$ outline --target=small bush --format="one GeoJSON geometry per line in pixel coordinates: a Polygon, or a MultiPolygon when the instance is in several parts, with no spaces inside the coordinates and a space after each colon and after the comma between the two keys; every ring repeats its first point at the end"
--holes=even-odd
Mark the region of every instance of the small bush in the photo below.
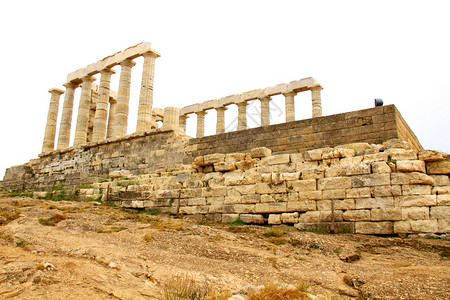
{"type": "Polygon", "coordinates": [[[295,289],[289,289],[281,287],[275,284],[270,284],[265,286],[263,290],[261,291],[250,294],[248,299],[251,300],[297,300],[310,299],[306,293],[299,289],[299,286],[295,289]]]}
{"type": "Polygon", "coordinates": [[[146,233],[143,238],[145,242],[152,242],[154,240],[151,233],[146,233]]]}
{"type": "Polygon", "coordinates": [[[240,219],[238,217],[238,219],[234,221],[229,223],[229,225],[234,226],[241,226],[246,225],[245,222],[244,222],[240,219]]]}
{"type": "Polygon", "coordinates": [[[279,238],[282,237],[288,233],[284,230],[280,229],[270,229],[263,233],[262,234],[263,236],[268,238],[271,237],[279,238]]]}
{"type": "Polygon", "coordinates": [[[65,215],[57,214],[52,217],[48,218],[39,218],[38,221],[41,225],[48,226],[56,226],[56,224],[68,218],[67,217],[66,215],[65,215]]]}
{"type": "Polygon", "coordinates": [[[187,299],[192,300],[199,300],[206,299],[212,290],[207,282],[198,282],[194,280],[191,276],[185,275],[176,275],[171,278],[163,284],[162,289],[162,294],[160,299],[165,300],[187,299]]]}
{"type": "Polygon", "coordinates": [[[106,230],[98,230],[97,233],[109,233],[118,232],[128,229],[127,227],[111,227],[110,229],[106,230]]]}

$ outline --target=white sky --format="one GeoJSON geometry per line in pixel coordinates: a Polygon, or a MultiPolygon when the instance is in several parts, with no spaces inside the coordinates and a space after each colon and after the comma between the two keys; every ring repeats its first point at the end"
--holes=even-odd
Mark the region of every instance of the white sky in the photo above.
{"type": "MultiPolygon", "coordinates": [[[[1,143],[0,152],[0,179],[7,167],[28,162],[41,152],[50,97],[48,90],[54,87],[63,89],[67,74],[135,44],[145,41],[152,42],[152,48],[163,55],[156,62],[154,97],[154,106],[163,108],[167,106],[183,106],[312,76],[323,85],[322,98],[323,114],[327,115],[373,107],[373,98],[382,98],[385,104],[395,104],[425,148],[450,152],[450,30],[450,1],[335,1],[265,1],[261,0],[191,1],[98,1],[18,1],[1,1],[0,8],[1,48],[2,66],[0,74],[1,101],[0,112],[1,143]]],[[[135,131],[142,62],[137,58],[137,66],[133,68],[132,91],[130,106],[129,132],[135,131]]],[[[297,118],[307,118],[311,116],[310,92],[296,97],[297,118]]],[[[79,90],[76,95],[72,130],[75,126],[79,96],[79,90]]],[[[118,71],[112,82],[112,88],[118,90],[118,71]]],[[[214,132],[214,125],[207,125],[207,133],[214,132]]],[[[188,124],[191,129],[196,118],[190,118],[188,124]]],[[[227,113],[227,121],[234,112],[231,108],[227,113]]],[[[207,118],[210,122],[215,117],[212,112],[207,118]]],[[[61,111],[64,94],[59,104],[61,111]]],[[[282,105],[279,98],[274,104],[282,105]]]]}

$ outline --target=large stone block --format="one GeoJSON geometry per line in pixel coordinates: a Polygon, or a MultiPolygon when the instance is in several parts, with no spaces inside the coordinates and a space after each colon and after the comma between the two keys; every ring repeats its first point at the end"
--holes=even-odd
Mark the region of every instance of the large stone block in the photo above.
{"type": "Polygon", "coordinates": [[[355,176],[351,177],[352,187],[355,188],[367,187],[378,186],[390,185],[391,181],[391,179],[390,174],[372,174],[368,175],[363,175],[355,176]]]}
{"type": "Polygon", "coordinates": [[[204,187],[206,188],[202,188],[202,197],[213,197],[226,196],[227,194],[227,187],[204,187]]]}
{"type": "Polygon", "coordinates": [[[370,164],[365,163],[361,163],[356,165],[351,165],[347,166],[346,171],[346,175],[359,175],[370,174],[371,172],[371,168],[370,164]]]}
{"type": "Polygon", "coordinates": [[[285,181],[290,181],[299,180],[300,176],[300,172],[294,172],[292,173],[281,173],[280,176],[280,180],[285,181]]]}
{"type": "Polygon", "coordinates": [[[355,157],[349,157],[340,159],[339,164],[339,165],[344,167],[347,166],[351,165],[360,164],[362,162],[363,156],[357,156],[355,157]]]}
{"type": "Polygon", "coordinates": [[[313,200],[304,200],[300,201],[291,201],[287,202],[287,212],[291,212],[295,211],[300,212],[311,211],[315,211],[317,208],[316,203],[317,205],[317,201],[313,200]]]}
{"type": "Polygon", "coordinates": [[[355,208],[358,209],[368,209],[385,208],[394,207],[394,198],[392,197],[380,197],[376,198],[363,198],[355,199],[355,208]]]}
{"type": "Polygon", "coordinates": [[[429,185],[402,185],[402,194],[405,195],[430,195],[431,193],[432,187],[429,185]]]}
{"type": "Polygon", "coordinates": [[[450,220],[450,206],[437,206],[435,207],[430,207],[430,218],[433,219],[443,219],[450,220]]]}
{"type": "Polygon", "coordinates": [[[232,171],[236,169],[236,164],[233,162],[218,162],[213,164],[215,172],[225,172],[232,171]]]}
{"type": "Polygon", "coordinates": [[[440,219],[442,220],[437,220],[438,230],[439,233],[450,233],[450,220],[446,219],[440,219]]]}
{"type": "Polygon", "coordinates": [[[222,223],[231,223],[235,221],[239,218],[239,214],[222,214],[222,223]]]}
{"type": "Polygon", "coordinates": [[[364,155],[363,160],[365,163],[382,162],[387,162],[389,157],[388,158],[388,154],[384,152],[382,152],[380,153],[370,154],[364,155]]]}
{"type": "Polygon", "coordinates": [[[333,200],[334,208],[334,209],[339,210],[350,210],[355,209],[355,200],[353,199],[344,199],[342,200],[333,200]]]}
{"type": "Polygon", "coordinates": [[[318,161],[322,159],[322,155],[323,151],[322,149],[315,149],[307,151],[304,153],[304,157],[306,161],[318,161]]]}
{"type": "Polygon", "coordinates": [[[206,205],[206,198],[202,197],[198,197],[200,198],[189,198],[187,201],[187,205],[190,206],[202,206],[206,205]]]}
{"type": "Polygon", "coordinates": [[[305,180],[312,179],[319,179],[324,178],[324,169],[319,169],[315,168],[317,169],[303,170],[301,173],[301,179],[305,180]]]}
{"type": "Polygon", "coordinates": [[[266,221],[263,215],[259,214],[241,214],[239,217],[244,223],[249,224],[265,224],[266,222],[266,221]]]}
{"type": "Polygon", "coordinates": [[[420,160],[402,160],[396,162],[397,170],[399,172],[417,172],[426,173],[425,166],[425,162],[420,160]]]}
{"type": "Polygon", "coordinates": [[[165,199],[178,198],[180,194],[180,190],[176,189],[174,190],[157,190],[155,193],[155,197],[158,199],[165,199]]]}
{"type": "Polygon", "coordinates": [[[384,161],[380,162],[373,162],[371,165],[372,169],[372,173],[378,174],[387,173],[391,173],[392,171],[388,164],[384,161]]]}
{"type": "Polygon", "coordinates": [[[401,196],[402,194],[402,190],[400,185],[388,185],[384,186],[377,186],[372,189],[373,197],[382,197],[397,196],[401,196]]]}
{"type": "Polygon", "coordinates": [[[395,207],[411,207],[413,206],[417,207],[428,206],[433,206],[437,205],[437,200],[436,195],[412,195],[410,196],[398,196],[394,197],[395,201],[395,207]]]}
{"type": "Polygon", "coordinates": [[[215,153],[216,154],[212,154],[206,155],[204,157],[204,165],[211,165],[215,163],[222,162],[226,161],[225,160],[225,154],[215,153]]]}
{"type": "Polygon", "coordinates": [[[402,220],[402,209],[400,208],[380,208],[378,209],[372,209],[371,212],[371,220],[374,221],[393,221],[402,220]]]}
{"type": "Polygon", "coordinates": [[[259,203],[255,205],[255,213],[282,213],[287,211],[287,203],[285,202],[281,202],[283,203],[259,203]]]}
{"type": "Polygon", "coordinates": [[[352,187],[352,179],[348,177],[335,177],[331,178],[323,178],[318,180],[318,189],[321,190],[343,189],[347,189],[352,187]]]}
{"type": "Polygon", "coordinates": [[[271,225],[277,225],[282,224],[281,219],[281,214],[270,214],[268,218],[268,224],[271,225]]]}
{"type": "Polygon", "coordinates": [[[450,186],[450,181],[449,176],[445,175],[431,175],[431,176],[435,181],[435,186],[450,186]]]}
{"type": "Polygon", "coordinates": [[[261,201],[261,195],[257,194],[250,194],[246,195],[242,195],[241,198],[241,203],[246,204],[253,204],[260,203],[261,201]]]}
{"type": "Polygon", "coordinates": [[[231,163],[235,163],[236,162],[245,160],[245,153],[227,153],[225,157],[225,162],[231,163]]]}
{"type": "Polygon", "coordinates": [[[428,207],[402,207],[402,220],[425,220],[430,219],[430,208],[428,207]]]}
{"type": "Polygon", "coordinates": [[[282,223],[289,224],[298,223],[299,214],[298,212],[294,212],[292,213],[282,213],[281,215],[281,219],[282,223]]]}
{"type": "Polygon", "coordinates": [[[287,183],[283,182],[279,184],[267,183],[257,183],[256,186],[256,193],[261,194],[280,193],[286,193],[287,189],[286,188],[286,184],[287,183]]]}
{"type": "Polygon", "coordinates": [[[332,190],[323,190],[323,194],[322,195],[324,200],[339,199],[345,199],[346,197],[346,190],[344,189],[336,189],[332,190]]]}
{"type": "Polygon", "coordinates": [[[420,150],[418,154],[419,159],[425,161],[436,161],[445,160],[447,156],[447,154],[442,152],[431,150],[420,150]]]}
{"type": "MultiPolygon", "coordinates": [[[[309,212],[302,213],[299,217],[299,223],[309,223],[324,222],[328,222],[332,221],[333,216],[332,218],[333,213],[330,211],[307,211],[309,212]]],[[[335,211],[334,213],[334,217],[335,221],[341,221],[343,220],[343,216],[342,211],[335,211]]]]}
{"type": "Polygon", "coordinates": [[[300,201],[305,200],[323,200],[322,191],[305,191],[303,192],[298,192],[298,198],[300,201]]]}
{"type": "Polygon", "coordinates": [[[325,168],[325,177],[338,177],[345,176],[346,174],[347,167],[344,167],[339,165],[335,165],[328,168],[325,168]]]}
{"type": "Polygon", "coordinates": [[[346,192],[346,197],[349,198],[370,198],[371,196],[371,188],[367,187],[363,187],[365,188],[357,188],[347,189],[346,192]]]}
{"type": "Polygon", "coordinates": [[[394,232],[394,224],[391,222],[356,222],[355,225],[355,233],[362,234],[393,234],[394,232]]]}
{"type": "Polygon", "coordinates": [[[288,181],[287,184],[288,189],[290,189],[291,186],[293,190],[299,192],[308,191],[312,191],[316,190],[316,179],[308,179],[306,180],[300,180],[292,181],[288,181]]]}
{"type": "Polygon", "coordinates": [[[422,173],[416,172],[413,172],[409,173],[392,173],[391,176],[391,184],[394,185],[404,185],[421,184],[434,185],[434,179],[430,176],[422,173]]]}
{"type": "Polygon", "coordinates": [[[430,174],[446,174],[446,175],[450,174],[450,161],[444,160],[446,161],[440,161],[430,162],[426,164],[427,173],[430,174]]]}
{"type": "Polygon", "coordinates": [[[384,152],[387,153],[390,160],[394,161],[405,160],[417,160],[417,151],[415,150],[395,149],[388,149],[388,150],[384,152]]]}
{"type": "Polygon", "coordinates": [[[370,210],[348,210],[343,213],[343,217],[344,221],[370,221],[371,219],[371,214],[370,210]]]}
{"type": "Polygon", "coordinates": [[[266,164],[270,166],[270,165],[285,164],[289,164],[290,160],[290,158],[289,154],[281,154],[277,155],[274,155],[262,158],[261,161],[261,165],[262,165],[266,164]]]}
{"type": "Polygon", "coordinates": [[[444,205],[450,205],[450,194],[440,194],[438,195],[437,196],[437,205],[441,206],[444,205]]]}

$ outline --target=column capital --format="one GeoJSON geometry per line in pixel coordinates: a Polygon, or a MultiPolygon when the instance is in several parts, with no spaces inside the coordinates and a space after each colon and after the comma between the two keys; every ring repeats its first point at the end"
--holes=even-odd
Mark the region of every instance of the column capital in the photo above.
{"type": "Polygon", "coordinates": [[[244,107],[248,106],[248,102],[244,101],[242,102],[234,103],[239,107],[244,107]]]}
{"type": "Polygon", "coordinates": [[[56,88],[51,88],[53,89],[48,90],[49,93],[59,95],[64,94],[64,91],[60,89],[56,88]]]}
{"type": "Polygon", "coordinates": [[[258,98],[261,102],[267,101],[271,101],[273,99],[269,96],[266,96],[258,98]]]}
{"type": "Polygon", "coordinates": [[[323,90],[323,87],[322,86],[318,84],[319,85],[317,85],[310,87],[310,90],[313,91],[319,91],[323,90]]]}
{"type": "Polygon", "coordinates": [[[142,54],[142,55],[144,58],[151,57],[156,58],[160,57],[160,54],[152,50],[149,51],[142,54]]]}
{"type": "Polygon", "coordinates": [[[293,91],[290,91],[282,93],[285,97],[293,97],[297,95],[297,92],[293,91]]]}
{"type": "Polygon", "coordinates": [[[109,102],[110,104],[114,104],[117,103],[117,99],[114,98],[110,96],[109,98],[109,102]]]}
{"type": "Polygon", "coordinates": [[[96,79],[95,77],[91,76],[85,76],[82,78],[82,82],[85,83],[91,83],[95,81],[96,79]]]}
{"type": "Polygon", "coordinates": [[[204,110],[200,111],[194,113],[198,116],[204,116],[208,113],[204,110]]]}
{"type": "Polygon", "coordinates": [[[72,82],[66,82],[68,83],[64,83],[63,86],[67,88],[67,89],[72,88],[74,89],[78,87],[79,85],[72,82]]]}
{"type": "Polygon", "coordinates": [[[179,115],[181,116],[178,118],[182,119],[186,119],[186,121],[189,117],[189,115],[187,114],[183,115],[179,115]]]}
{"type": "Polygon", "coordinates": [[[109,74],[115,74],[116,72],[116,71],[110,68],[105,68],[104,70],[103,68],[100,72],[100,74],[102,74],[103,76],[104,73],[109,74]]]}
{"type": "Polygon", "coordinates": [[[228,110],[228,107],[224,106],[222,106],[214,108],[217,110],[215,111],[224,111],[228,110]]]}
{"type": "Polygon", "coordinates": [[[132,60],[127,58],[127,59],[124,60],[119,63],[119,65],[121,65],[123,67],[134,67],[136,64],[137,63],[132,60]]]}

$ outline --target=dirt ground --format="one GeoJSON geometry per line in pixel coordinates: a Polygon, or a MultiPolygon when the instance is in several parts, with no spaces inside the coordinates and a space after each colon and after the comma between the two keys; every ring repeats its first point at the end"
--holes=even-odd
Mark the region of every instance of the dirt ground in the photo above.
{"type": "Polygon", "coordinates": [[[348,234],[333,235],[299,231],[289,226],[270,227],[208,223],[201,219],[184,217],[178,218],[164,214],[139,213],[89,202],[39,200],[21,197],[7,197],[3,194],[0,198],[0,298],[34,299],[163,299],[169,284],[180,278],[188,278],[216,291],[219,299],[227,299],[229,295],[240,294],[245,298],[251,288],[266,284],[284,286],[301,284],[314,299],[450,299],[450,282],[449,241],[438,239],[382,237],[348,234]]]}

